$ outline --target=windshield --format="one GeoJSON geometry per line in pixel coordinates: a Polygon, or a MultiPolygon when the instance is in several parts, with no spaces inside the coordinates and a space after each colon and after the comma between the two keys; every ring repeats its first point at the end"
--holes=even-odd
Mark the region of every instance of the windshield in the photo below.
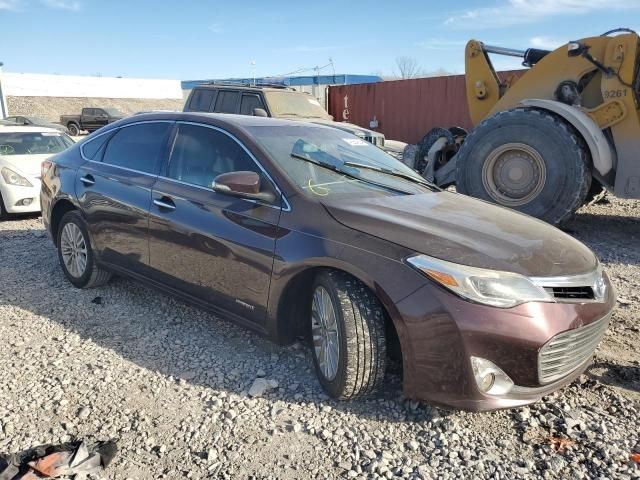
{"type": "Polygon", "coordinates": [[[425,183],[424,179],[414,171],[382,150],[355,136],[336,129],[319,126],[257,126],[248,128],[255,140],[267,150],[293,182],[308,195],[325,197],[339,195],[350,195],[367,192],[380,195],[401,194],[413,194],[429,192],[435,190],[425,183]]]}
{"type": "Polygon", "coordinates": [[[53,154],[60,153],[74,143],[68,136],[60,133],[46,132],[16,132],[12,133],[0,133],[0,155],[22,155],[53,154]]]}
{"type": "Polygon", "coordinates": [[[123,117],[124,115],[123,113],[116,109],[112,108],[104,108],[103,110],[109,114],[111,116],[119,117],[123,117]]]}
{"type": "Polygon", "coordinates": [[[29,120],[33,123],[42,125],[51,123],[51,122],[44,118],[40,117],[28,117],[29,120]]]}
{"type": "Polygon", "coordinates": [[[330,120],[331,118],[318,101],[310,95],[299,92],[283,90],[284,91],[266,91],[265,96],[272,116],[277,117],[288,117],[317,118],[330,120]]]}

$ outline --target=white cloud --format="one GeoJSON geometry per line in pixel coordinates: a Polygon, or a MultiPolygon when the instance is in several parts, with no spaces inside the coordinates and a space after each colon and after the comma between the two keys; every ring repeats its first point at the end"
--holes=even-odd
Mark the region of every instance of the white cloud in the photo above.
{"type": "Polygon", "coordinates": [[[466,45],[466,40],[451,40],[439,38],[432,38],[424,41],[417,42],[416,45],[421,48],[429,50],[437,50],[458,49],[466,45]]]}
{"type": "Polygon", "coordinates": [[[40,0],[43,4],[51,8],[56,9],[72,11],[76,11],[80,10],[81,6],[81,2],[74,0],[40,0]]]}
{"type": "Polygon", "coordinates": [[[485,7],[463,11],[448,18],[443,24],[453,28],[491,28],[531,23],[550,17],[566,15],[581,15],[600,10],[624,10],[640,8],[640,0],[505,0],[501,0],[499,4],[492,7],[485,7]]]}
{"type": "Polygon", "coordinates": [[[0,0],[0,10],[9,10],[14,11],[19,9],[21,2],[18,0],[0,0]]]}
{"type": "Polygon", "coordinates": [[[550,50],[554,50],[568,42],[565,40],[561,40],[544,36],[538,36],[532,37],[529,41],[529,46],[536,48],[550,50]]]}
{"type": "Polygon", "coordinates": [[[223,33],[227,31],[227,29],[220,24],[218,23],[213,23],[209,26],[208,30],[215,34],[223,33]]]}

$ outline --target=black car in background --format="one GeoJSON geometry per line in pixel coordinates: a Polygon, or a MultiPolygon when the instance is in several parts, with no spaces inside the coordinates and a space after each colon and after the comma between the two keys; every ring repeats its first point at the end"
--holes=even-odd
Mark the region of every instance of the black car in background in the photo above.
{"type": "Polygon", "coordinates": [[[81,130],[85,130],[90,133],[108,124],[112,123],[125,117],[126,115],[118,110],[113,108],[104,108],[89,107],[83,108],[80,115],[62,115],[60,118],[60,124],[64,125],[68,130],[70,135],[75,136],[79,135],[81,130]]]}
{"type": "Polygon", "coordinates": [[[62,133],[69,134],[68,130],[65,126],[58,123],[51,122],[44,118],[40,117],[19,115],[5,117],[5,121],[9,122],[16,125],[25,126],[37,126],[51,128],[58,130],[62,133]]]}

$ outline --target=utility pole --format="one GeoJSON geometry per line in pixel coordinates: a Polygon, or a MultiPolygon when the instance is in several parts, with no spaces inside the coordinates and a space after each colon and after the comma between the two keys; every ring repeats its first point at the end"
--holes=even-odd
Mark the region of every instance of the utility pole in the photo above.
{"type": "Polygon", "coordinates": [[[4,119],[8,116],[8,112],[7,107],[5,91],[4,92],[2,81],[2,70],[3,64],[4,63],[0,62],[0,119],[4,119]]]}

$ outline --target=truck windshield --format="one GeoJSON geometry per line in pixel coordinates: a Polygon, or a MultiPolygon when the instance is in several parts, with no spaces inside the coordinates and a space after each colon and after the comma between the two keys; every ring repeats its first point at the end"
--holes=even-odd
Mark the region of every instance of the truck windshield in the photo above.
{"type": "Polygon", "coordinates": [[[284,91],[266,91],[265,96],[272,116],[277,117],[286,117],[317,118],[327,120],[331,120],[331,118],[318,101],[310,95],[299,92],[283,90],[284,91]]]}
{"type": "Polygon", "coordinates": [[[294,125],[290,126],[257,126],[248,128],[254,139],[268,151],[273,159],[293,182],[308,195],[323,196],[348,195],[366,193],[383,195],[396,194],[415,194],[431,192],[437,189],[429,184],[413,170],[375,146],[351,134],[336,129],[319,126],[294,125]]]}
{"type": "Polygon", "coordinates": [[[0,133],[0,155],[6,156],[11,155],[24,155],[51,154],[60,153],[75,143],[66,135],[60,133],[46,132],[15,132],[13,133],[0,133]]]}

